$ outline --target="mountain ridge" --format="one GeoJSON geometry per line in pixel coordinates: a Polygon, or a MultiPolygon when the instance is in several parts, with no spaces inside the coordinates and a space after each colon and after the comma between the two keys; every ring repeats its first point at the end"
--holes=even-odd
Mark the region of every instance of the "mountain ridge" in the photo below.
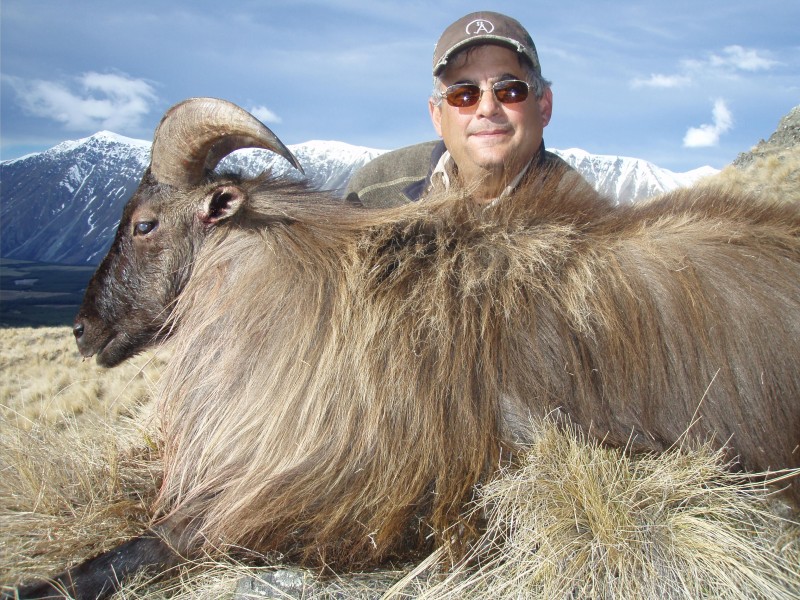
{"type": "MultiPolygon", "coordinates": [[[[3,184],[0,211],[0,257],[64,264],[85,265],[98,264],[111,243],[123,206],[136,188],[149,162],[150,142],[127,137],[108,131],[101,131],[89,137],[63,142],[43,152],[0,162],[0,180],[3,184]]],[[[641,159],[593,154],[575,148],[566,150],[552,150],[575,168],[602,193],[619,202],[632,202],[692,183],[701,177],[715,173],[715,169],[705,167],[685,173],[674,173],[641,159]]],[[[353,145],[338,141],[313,140],[288,146],[301,163],[312,186],[341,194],[356,170],[386,150],[353,145]]],[[[303,178],[287,161],[271,152],[255,149],[236,151],[222,162],[219,168],[241,172],[244,176],[253,176],[268,169],[278,176],[303,178]]]]}

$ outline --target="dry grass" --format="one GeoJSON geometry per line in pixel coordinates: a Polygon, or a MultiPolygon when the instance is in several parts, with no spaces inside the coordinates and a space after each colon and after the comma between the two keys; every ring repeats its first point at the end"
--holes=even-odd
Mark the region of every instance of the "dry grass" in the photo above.
{"type": "Polygon", "coordinates": [[[118,370],[106,370],[79,357],[69,328],[2,329],[0,408],[0,549],[0,582],[10,582],[25,574],[47,575],[75,557],[87,556],[141,530],[151,497],[156,491],[158,471],[152,431],[148,432],[150,391],[165,361],[163,354],[136,359],[118,370]]]}
{"type": "Polygon", "coordinates": [[[19,428],[13,423],[3,423],[3,434],[0,439],[0,580],[6,582],[18,579],[22,575],[45,576],[62,569],[70,561],[100,552],[143,530],[148,518],[148,509],[158,485],[159,470],[156,449],[148,445],[148,438],[132,420],[123,418],[113,426],[98,416],[81,422],[66,420],[60,428],[37,423],[29,428],[19,428]]]}
{"type": "Polygon", "coordinates": [[[699,185],[720,182],[731,185],[736,188],[759,194],[769,194],[789,202],[800,202],[800,147],[794,147],[778,152],[773,152],[755,157],[752,163],[743,168],[728,166],[716,175],[702,180],[699,185]]]}
{"type": "Polygon", "coordinates": [[[59,424],[80,416],[85,412],[105,414],[112,417],[129,413],[131,407],[146,401],[165,361],[165,353],[146,354],[136,358],[113,370],[102,369],[92,360],[83,360],[78,352],[70,329],[65,327],[47,327],[43,328],[0,328],[0,412],[4,421],[14,421],[19,427],[28,428],[35,423],[59,424]]]}
{"type": "Polygon", "coordinates": [[[720,455],[707,448],[674,451],[658,456],[631,457],[545,423],[521,470],[506,473],[483,489],[477,508],[488,516],[487,531],[470,559],[424,593],[429,598],[707,598],[797,598],[800,593],[800,524],[788,520],[789,512],[779,501],[769,499],[765,489],[729,472],[720,455]]]}

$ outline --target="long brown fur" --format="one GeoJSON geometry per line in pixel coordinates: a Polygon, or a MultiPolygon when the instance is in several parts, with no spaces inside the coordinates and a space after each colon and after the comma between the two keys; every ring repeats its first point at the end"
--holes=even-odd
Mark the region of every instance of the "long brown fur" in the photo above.
{"type": "MultiPolygon", "coordinates": [[[[728,445],[746,470],[759,471],[800,466],[800,210],[797,206],[759,201],[724,190],[682,190],[634,207],[613,207],[586,186],[558,172],[532,181],[508,200],[484,210],[454,193],[398,209],[369,211],[301,202],[258,191],[258,183],[244,182],[250,204],[230,224],[217,228],[196,256],[193,273],[173,312],[174,354],[160,389],[166,472],[157,508],[164,515],[177,512],[194,516],[198,535],[210,549],[239,545],[258,551],[279,550],[307,562],[356,567],[457,537],[468,540],[474,524],[462,519],[474,488],[511,460],[528,433],[528,418],[559,410],[582,428],[610,444],[660,452],[687,438],[728,445]]],[[[795,477],[791,494],[800,500],[800,484],[795,477]]]]}

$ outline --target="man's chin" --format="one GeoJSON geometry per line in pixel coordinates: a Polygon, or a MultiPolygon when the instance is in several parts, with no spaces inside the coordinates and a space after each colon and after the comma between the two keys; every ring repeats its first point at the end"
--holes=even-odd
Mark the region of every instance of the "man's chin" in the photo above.
{"type": "Polygon", "coordinates": [[[512,160],[505,154],[499,155],[491,155],[480,157],[480,160],[475,161],[475,165],[487,175],[485,176],[491,178],[496,177],[513,178],[518,170],[515,167],[512,160]]]}
{"type": "Polygon", "coordinates": [[[472,162],[478,167],[490,171],[495,171],[506,167],[513,162],[514,150],[506,144],[494,143],[475,144],[471,156],[472,162]]]}

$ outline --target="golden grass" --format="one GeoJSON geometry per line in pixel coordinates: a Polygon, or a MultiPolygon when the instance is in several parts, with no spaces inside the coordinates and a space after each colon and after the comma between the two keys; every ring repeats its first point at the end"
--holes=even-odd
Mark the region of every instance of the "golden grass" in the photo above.
{"type": "Polygon", "coordinates": [[[41,577],[53,574],[77,558],[90,556],[113,546],[143,530],[149,518],[148,508],[157,490],[160,469],[155,448],[148,445],[148,437],[134,421],[123,417],[114,426],[99,416],[80,422],[68,419],[59,427],[36,423],[26,429],[5,421],[0,444],[0,582],[14,581],[24,575],[41,577]]]}
{"type": "Polygon", "coordinates": [[[743,168],[731,166],[725,167],[720,173],[700,181],[698,185],[704,185],[708,183],[723,183],[731,185],[735,188],[758,194],[768,194],[783,199],[788,202],[800,202],[800,147],[793,147],[777,152],[772,152],[756,156],[752,163],[743,168]]]}
{"type": "Polygon", "coordinates": [[[720,455],[707,448],[680,449],[657,456],[633,457],[545,423],[522,468],[499,477],[483,490],[477,507],[488,515],[487,531],[469,559],[424,593],[425,598],[658,598],[797,598],[800,593],[800,523],[790,521],[787,507],[769,498],[764,488],[730,473],[720,455]]]}
{"type": "Polygon", "coordinates": [[[68,327],[0,329],[0,365],[2,376],[0,395],[0,579],[4,584],[28,573],[44,576],[64,567],[71,558],[89,555],[140,531],[147,518],[147,507],[157,487],[158,469],[151,432],[147,432],[150,393],[164,363],[164,353],[140,357],[115,370],[102,369],[93,362],[81,360],[68,327]]]}
{"type": "Polygon", "coordinates": [[[15,421],[20,427],[27,428],[36,423],[58,424],[87,412],[107,414],[111,416],[126,414],[131,407],[146,400],[165,362],[165,353],[150,353],[137,357],[115,369],[109,370],[100,367],[92,360],[83,360],[78,353],[71,331],[66,327],[47,327],[43,328],[0,328],[0,414],[4,421],[15,421]]]}

